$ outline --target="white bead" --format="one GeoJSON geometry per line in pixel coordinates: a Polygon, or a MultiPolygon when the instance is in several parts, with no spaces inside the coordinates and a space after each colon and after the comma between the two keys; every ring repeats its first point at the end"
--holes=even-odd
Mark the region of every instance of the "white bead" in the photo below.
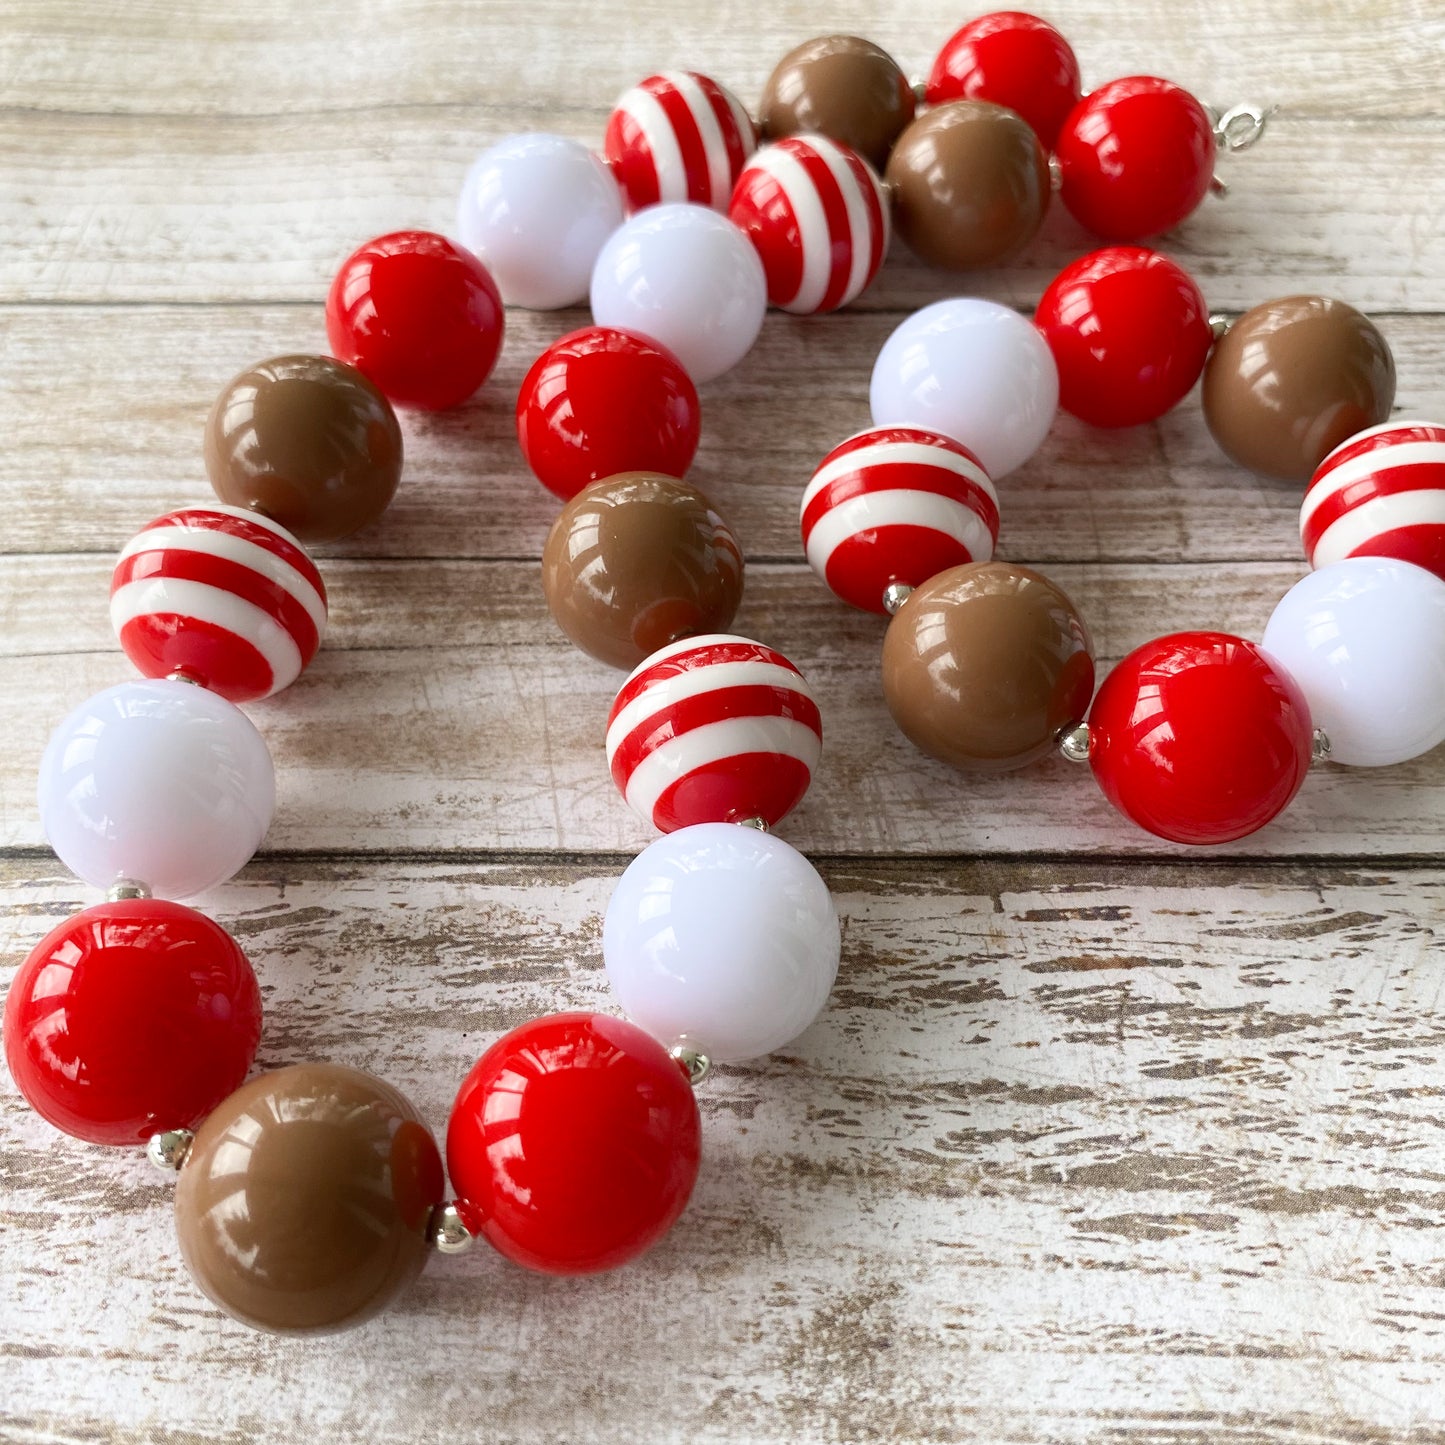
{"type": "Polygon", "coordinates": [[[251,857],[266,832],[274,806],[274,771],[264,740],[237,706],[204,688],[180,681],[152,680],[125,683],[92,696],[63,721],[53,734],[42,759],[38,792],[41,819],[49,842],[66,866],[97,889],[124,878],[147,885],[157,897],[188,898],[228,879],[251,857]]]}
{"type": "Polygon", "coordinates": [[[473,164],[464,183],[458,207],[458,239],[483,260],[491,271],[507,304],[536,309],[554,309],[577,304],[586,297],[594,263],[607,238],[623,223],[623,195],[606,163],[577,141],[559,136],[536,133],[508,136],[481,154],[473,164]]]}
{"type": "Polygon", "coordinates": [[[937,302],[911,315],[894,330],[877,357],[871,378],[870,403],[875,426],[918,426],[943,433],[970,449],[995,481],[1020,466],[1039,448],[1056,414],[1059,388],[1057,368],[1048,346],[1030,321],[1005,305],[973,298],[953,298],[937,302]]]}
{"type": "Polygon", "coordinates": [[[1275,608],[1264,634],[1262,647],[1292,675],[1307,698],[1313,722],[1329,737],[1331,761],[1360,766],[1388,765],[1418,756],[1445,740],[1445,582],[1423,568],[1393,559],[1370,556],[1343,560],[1311,573],[1292,588],[1275,608]]]}
{"type": "Polygon", "coordinates": [[[750,241],[727,218],[708,208],[691,204],[654,205],[638,213],[612,235],[598,257],[591,284],[591,306],[595,324],[637,331],[673,351],[695,382],[705,382],[729,370],[745,356],[759,334],[768,302],[763,265],[750,241]]]}
{"type": "Polygon", "coordinates": [[[716,1061],[747,1060],[778,1048],[800,1034],[822,1010],[836,975],[840,948],[839,924],[828,890],[812,865],[782,839],[734,824],[708,823],[680,829],[654,842],[635,859],[618,882],[604,918],[603,948],[607,973],[619,1001],[632,1020],[668,1045],[684,1041],[716,1061]]]}

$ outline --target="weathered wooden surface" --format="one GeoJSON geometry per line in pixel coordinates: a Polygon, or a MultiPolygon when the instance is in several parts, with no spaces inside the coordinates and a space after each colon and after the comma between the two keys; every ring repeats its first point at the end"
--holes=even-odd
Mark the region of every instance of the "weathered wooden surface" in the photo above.
{"type": "MultiPolygon", "coordinates": [[[[771,316],[756,352],[704,392],[705,438],[694,475],[739,530],[751,563],[740,627],[783,647],[816,682],[828,735],[822,773],[785,835],[818,857],[845,919],[844,968],[825,1017],[778,1057],[723,1071],[703,1092],[707,1161],[696,1199],[673,1237],[633,1269],[591,1282],[536,1280],[480,1254],[437,1262],[395,1312],[342,1341],[283,1343],[253,1337],[205,1307],[179,1267],[163,1188],[138,1160],[64,1142],[0,1090],[0,1441],[736,1441],[1445,1442],[1445,1227],[1440,924],[1445,887],[1445,757],[1371,773],[1319,769],[1286,817],[1221,860],[1168,849],[1117,821],[1082,771],[1056,761],[1012,779],[967,779],[919,759],[890,727],[875,677],[881,625],[832,601],[798,559],[796,498],[817,458],[864,422],[871,357],[908,308],[959,290],[1030,307],[1053,271],[1089,243],[1061,213],[1019,262],[979,276],[942,278],[899,254],[855,312],[816,323],[771,316]]],[[[782,50],[825,28],[871,34],[918,73],[964,12],[935,0],[741,4],[254,0],[248,5],[0,0],[0,981],[48,927],[90,899],[41,846],[32,776],[48,728],[85,693],[128,676],[105,622],[108,555],[147,518],[204,494],[199,428],[217,387],[259,356],[323,345],[319,300],[338,258],[371,231],[448,224],[461,172],[480,143],[508,129],[547,128],[596,140],[613,94],[649,69],[707,69],[751,100],[782,50]]],[[[513,316],[497,377],[455,415],[407,420],[408,474],[384,522],[321,555],[335,605],[326,651],[291,693],[253,710],[278,759],[279,811],[263,857],[201,904],[237,932],[261,972],[268,1017],[262,1066],[324,1056],[376,1071],[409,1092],[436,1129],[475,1054],[509,1025],[560,1006],[609,1007],[597,944],[610,882],[649,835],[617,800],[601,763],[601,726],[617,675],[567,648],[541,608],[536,559],[556,505],[522,469],[509,422],[517,384],[536,351],[585,315],[513,316]]],[[[1282,102],[1268,143],[1220,166],[1233,191],[1164,241],[1222,310],[1319,287],[1379,314],[1400,362],[1399,413],[1445,416],[1445,115],[1438,75],[1445,19],[1436,1],[1060,0],[1089,83],[1134,70],[1171,75],[1211,99],[1282,102]]],[[[1258,637],[1275,599],[1300,574],[1294,490],[1247,476],[1217,454],[1191,400],[1156,426],[1101,436],[1062,418],[1037,458],[1001,486],[1004,555],[1046,565],[1083,606],[1105,662],[1163,629],[1215,625],[1258,637]]]]}

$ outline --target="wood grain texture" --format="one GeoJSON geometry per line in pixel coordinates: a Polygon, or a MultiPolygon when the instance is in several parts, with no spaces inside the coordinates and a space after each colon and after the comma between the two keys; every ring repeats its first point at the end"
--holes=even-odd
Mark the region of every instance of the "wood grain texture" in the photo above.
{"type": "MultiPolygon", "coordinates": [[[[918,758],[888,722],[876,678],[881,625],[834,602],[800,562],[796,499],[816,460],[864,422],[872,356],[906,311],[947,293],[985,294],[1028,311],[1055,270],[1092,243],[1057,209],[1034,247],[1009,267],[950,279],[896,254],[858,308],[819,323],[773,315],[746,363],[704,390],[705,434],[694,477],[735,525],[750,559],[740,629],[765,637],[805,667],[824,707],[825,763],[785,835],[817,859],[844,917],[844,963],[829,1011],[799,1041],[766,1061],[725,1069],[704,1089],[705,1173],[680,1229],[637,1266],[598,1281],[540,1280],[482,1254],[435,1262],[397,1310],[342,1340],[282,1343],[249,1335],[205,1306],[178,1263],[165,1188],[137,1159],[63,1141],[0,1087],[0,1441],[235,1445],[634,1442],[1286,1445],[1445,1442],[1445,1228],[1441,917],[1445,917],[1445,754],[1387,770],[1318,769],[1280,822],[1219,858],[1167,848],[1114,818],[1083,771],[1056,761],[1011,778],[969,779],[918,758]]],[[[205,496],[199,429],[218,387],[257,358],[324,344],[319,302],[338,259],[369,233],[415,223],[448,229],[462,172],[481,144],[509,129],[548,128],[596,142],[614,95],[648,70],[705,69],[752,101],[777,55],[824,28],[872,35],[917,72],[967,12],[941,0],[677,4],[675,0],[310,1],[0,0],[0,943],[0,986],[43,932],[92,898],[43,850],[32,791],[47,730],[85,694],[129,676],[105,618],[110,556],[149,517],[205,496]]],[[[586,314],[513,315],[498,375],[472,403],[445,417],[406,417],[407,477],[383,523],[321,554],[335,609],[326,647],[296,688],[253,711],[278,760],[278,814],[262,857],[203,900],[257,961],[268,1014],[260,1066],[326,1057],[375,1071],[407,1092],[439,1131],[465,1069],[504,1028],[556,1007],[611,1007],[597,952],[610,882],[651,834],[623,808],[601,763],[602,724],[618,675],[567,648],[540,605],[537,557],[557,504],[528,477],[512,441],[514,394],[532,356],[586,314]]],[[[1438,79],[1445,15],[1434,0],[1062,0],[1048,12],[1077,45],[1088,83],[1136,71],[1170,75],[1213,101],[1280,101],[1268,141],[1219,167],[1232,191],[1162,242],[1226,312],[1295,290],[1322,289],[1379,314],[1400,364],[1399,414],[1445,416],[1445,119],[1438,79]]],[[[1153,427],[1101,435],[1061,418],[1038,457],[1001,485],[1004,555],[1044,565],[1081,604],[1104,663],[1172,627],[1215,626],[1258,637],[1275,599],[1300,575],[1295,490],[1247,476],[1219,456],[1191,400],[1153,427]]]]}

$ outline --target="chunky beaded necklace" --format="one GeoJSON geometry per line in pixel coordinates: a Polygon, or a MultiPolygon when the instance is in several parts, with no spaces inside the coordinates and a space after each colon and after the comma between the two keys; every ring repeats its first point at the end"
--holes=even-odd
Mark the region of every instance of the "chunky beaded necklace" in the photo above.
{"type": "Polygon", "coordinates": [[[1387,422],[1395,387],[1390,349],[1366,317],[1327,297],[1272,300],[1226,326],[1179,265],[1134,243],[1182,223],[1212,187],[1214,152],[1256,139],[1266,117],[1244,106],[1217,117],[1169,81],[1130,76],[1082,97],[1072,50],[1047,23],[1010,11],[964,25],[916,89],[882,50],[854,37],[824,36],[785,56],[764,92],[760,128],[721,85],[691,72],[651,76],[623,95],[606,128],[604,159],[559,136],[513,136],[481,155],[461,192],[458,238],[403,231],[369,241],[341,266],[327,303],[330,356],[280,356],[245,370],[219,396],[205,431],[205,461],[220,503],[167,513],[125,545],[114,574],[110,610],[122,647],[145,677],[88,699],[58,727],[41,764],[40,805],[47,836],[66,865],[109,896],[48,934],[17,972],[5,1004],[5,1054],[15,1083],[47,1121],[89,1142],[139,1146],[178,1175],[176,1222],[183,1256],[201,1289],[239,1320],[278,1331],[334,1330],[374,1315],[417,1273],[429,1249],[460,1250],[479,1236],[527,1268],[573,1274],[621,1265],[653,1244],[683,1212],[699,1166],[700,1128],[693,1090],[713,1062],[752,1059],[793,1040],[823,1009],[839,963],[839,921],[810,863],[770,832],[802,798],[821,752],[820,714],[801,670],[769,645],[727,633],[742,592],[744,554],[726,520],[684,479],[700,435],[697,387],[747,354],[768,306],[817,315],[856,299],[881,267],[893,225],[923,260],[954,270],[997,263],[1034,236],[1052,193],[1110,245],[1063,269],[1032,319],[979,299],[945,299],[904,320],[876,359],[871,426],[825,455],[800,497],[801,542],[812,568],[845,603],[888,615],[881,680],[892,716],[920,749],[969,770],[1021,768],[1055,750],[1088,766],[1120,812],[1167,839],[1208,844],[1246,836],[1288,805],[1315,755],[1362,766],[1404,761],[1445,739],[1445,426],[1387,422]],[[545,547],[542,590],[560,628],[590,654],[630,670],[607,718],[606,759],[625,800],[663,833],[621,877],[604,920],[606,970],[629,1020],[575,1012],[525,1022],[487,1050],[462,1085],[447,1131],[448,1202],[439,1148],[407,1099],[367,1073],[314,1063],[247,1078],[261,1032],[261,999],[251,964],[221,927],[179,902],[232,877],[264,838],[275,794],[266,744],[236,705],[286,688],[316,653],[327,619],[327,590],[304,545],[344,537],[382,514],[402,473],[402,436],[392,404],[442,409],[467,399],[494,368],[508,304],[552,308],[590,298],[595,324],[550,346],[525,377],[516,412],[523,457],[564,505],[545,547]],[[1314,569],[1275,609],[1262,644],[1211,631],[1162,636],[1122,660],[1097,692],[1088,628],[1066,593],[1037,571],[992,559],[1001,520],[996,483],[1035,452],[1059,406],[1099,427],[1151,422],[1183,399],[1200,377],[1209,430],[1240,465],[1307,486],[1300,531],[1314,569]]]}

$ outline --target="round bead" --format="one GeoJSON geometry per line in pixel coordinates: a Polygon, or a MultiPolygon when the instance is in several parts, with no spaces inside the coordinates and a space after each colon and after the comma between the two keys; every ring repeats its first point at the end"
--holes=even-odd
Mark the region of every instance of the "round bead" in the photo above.
{"type": "Polygon", "coordinates": [[[502,343],[505,322],[501,298],[492,276],[478,258],[437,233],[410,230],[385,234],[358,248],[339,269],[330,289],[326,306],[327,335],[333,353],[366,374],[394,404],[437,410],[449,408],[469,398],[492,372],[502,343]]]}
{"type": "Polygon", "coordinates": [[[356,1325],[378,1313],[419,1274],[427,1256],[429,1218],[443,1197],[443,1173],[437,1144],[409,1101],[392,1087],[361,1071],[331,1064],[301,1064],[258,1076],[222,1102],[198,1129],[178,1180],[174,1208],[181,1254],[195,1282],[214,1303],[245,1324],[277,1333],[323,1333],[356,1325]]]}
{"type": "Polygon", "coordinates": [[[261,999],[252,968],[236,942],[213,921],[181,904],[142,898],[92,906],[57,926],[34,948],[14,975],[5,1002],[4,1049],[11,1076],[32,1107],[53,1126],[89,1143],[140,1146],[158,1131],[192,1128],[245,1079],[261,1034],[261,999]]]}
{"type": "Polygon", "coordinates": [[[1032,324],[1007,306],[973,297],[938,301],[907,318],[892,332],[875,362],[870,385],[871,414],[876,427],[912,426],[938,432],[965,445],[995,481],[1022,465],[1041,445],[1057,410],[1058,372],[1048,347],[1032,324]]]}
{"type": "Polygon", "coordinates": [[[236,703],[266,697],[290,685],[316,653],[327,619],[327,596],[319,572],[299,544],[283,527],[258,513],[221,505],[178,510],[154,520],[123,548],[111,579],[110,618],[124,651],[143,675],[154,678],[179,673],[236,703]]]}
{"type": "Polygon", "coordinates": [[[1388,419],[1395,392],[1395,368],[1390,348],[1374,324],[1348,304],[1324,297],[1303,295],[1262,303],[1236,320],[1212,351],[1204,371],[1201,397],[1206,423],[1222,450],[1239,465],[1272,478],[1305,483],[1329,453],[1355,434],[1388,419]]]}
{"type": "Polygon", "coordinates": [[[708,77],[694,72],[669,72],[648,77],[622,95],[608,121],[603,150],[632,212],[653,204],[689,202],[725,211],[738,176],[757,143],[755,128],[744,107],[729,91],[708,77]]]}
{"type": "Polygon", "coordinates": [[[1263,638],[1262,648],[1288,671],[1307,699],[1312,720],[1330,740],[1330,761],[1357,766],[1391,765],[1421,755],[1445,740],[1445,580],[1415,565],[1390,558],[1365,556],[1338,561],[1306,576],[1285,595],[1273,612],[1263,638]]]}
{"type": "Polygon", "coordinates": [[[1052,751],[1060,735],[1076,725],[1086,714],[1095,684],[1092,645],[1082,618],[1068,596],[1045,576],[1012,563],[988,562],[955,567],[932,578],[912,592],[888,625],[882,659],[884,695],[896,724],[919,749],[958,768],[994,772],[1023,768],[1052,751]]]}
{"type": "Polygon", "coordinates": [[[1445,424],[1402,421],[1367,429],[1338,446],[1321,464],[1310,483],[1300,513],[1301,538],[1311,567],[1323,567],[1350,557],[1370,555],[1392,557],[1421,566],[1445,580],[1445,424]]]}
{"type": "Polygon", "coordinates": [[[1021,250],[1037,233],[1049,204],[1051,189],[1047,158],[1033,129],[1015,112],[984,101],[961,100],[930,109],[910,124],[899,138],[887,163],[886,180],[892,194],[894,222],[905,242],[924,262],[947,269],[963,270],[994,265],[1021,250]]]}
{"type": "Polygon", "coordinates": [[[760,124],[764,137],[773,140],[800,133],[819,133],[853,148],[881,172],[896,138],[915,114],[916,102],[911,86],[895,60],[875,44],[851,35],[829,35],[804,42],[782,58],[767,81],[760,107],[760,124]]]}
{"type": "Polygon", "coordinates": [[[380,390],[356,369],[330,357],[291,355],[270,359],[240,374],[219,394],[205,429],[205,463],[214,491],[223,502],[264,513],[305,543],[325,543],[344,537],[376,521],[391,501],[401,476],[403,449],[401,432],[392,408],[380,390]]]}
{"type": "Polygon", "coordinates": [[[693,1092],[685,1074],[660,1043],[627,1021],[596,1014],[566,1013],[533,1020],[505,1035],[483,1055],[460,1088],[447,1131],[447,1166],[452,1183],[481,1232],[504,1256],[530,1269],[561,1275],[592,1273],[622,1265],[654,1245],[679,1217],[692,1191],[700,1162],[700,1124],[693,1092]]]}
{"type": "Polygon", "coordinates": [[[893,583],[916,588],[937,573],[962,564],[990,561],[998,538],[999,518],[996,494],[986,471],[965,447],[938,433],[900,426],[865,431],[840,444],[823,459],[804,492],[801,508],[802,541],[809,563],[820,578],[845,602],[868,611],[886,613],[884,594],[893,583]]]}
{"type": "Polygon", "coordinates": [[[489,268],[507,304],[536,309],[553,309],[579,304],[586,296],[593,267],[606,239],[623,223],[622,191],[607,164],[576,140],[536,133],[508,136],[481,154],[470,169],[459,200],[457,227],[459,240],[489,268]]]}
{"type": "Polygon", "coordinates": [[[1088,254],[1064,268],[1047,288],[1036,311],[1035,322],[1049,346],[1059,370],[1060,407],[1095,427],[1134,426],[1158,418],[1184,398],[1200,375],[1213,342],[1208,313],[1202,293],[1186,271],[1161,254],[1139,247],[1111,247],[1088,254]]]}
{"type": "Polygon", "coordinates": [[[743,595],[743,556],[731,529],[701,493],[679,480],[655,473],[624,473],[583,489],[562,509],[549,534],[543,554],[543,590],[555,621],[581,650],[612,665],[631,669],[665,645],[682,638],[726,629],[743,595]]]}
{"type": "Polygon", "coordinates": [[[749,828],[710,822],[683,829],[653,843],[634,860],[617,884],[604,918],[603,949],[608,977],[620,1004],[634,1021],[665,1042],[684,1041],[716,1063],[750,1059],[780,1048],[805,1030],[823,1009],[836,976],[840,949],[839,923],[826,886],[808,860],[782,840],[749,828]]]}
{"type": "Polygon", "coordinates": [[[610,237],[598,257],[591,284],[591,307],[596,324],[638,332],[674,353],[696,383],[703,383],[731,369],[748,353],[760,330],[767,306],[767,284],[762,264],[750,241],[724,216],[700,205],[657,205],[637,214],[610,237]]]}
{"type": "Polygon", "coordinates": [[[1045,148],[1052,149],[1062,123],[1080,98],[1080,71],[1074,52],[1057,29],[1029,13],[1006,11],[979,16],[955,32],[936,57],[926,87],[927,104],[934,107],[959,98],[987,101],[1016,111],[1030,125],[1045,148]]]}
{"type": "Polygon", "coordinates": [[[1264,826],[1286,806],[1300,787],[1312,758],[1313,730],[1308,705],[1295,680],[1251,642],[1219,632],[1186,632],[1159,638],[1128,654],[1105,679],[1089,715],[1089,761],[1101,789],[1119,811],[1150,832],[1180,844],[1218,844],[1240,839],[1264,826]]]}
{"type": "Polygon", "coordinates": [[[1118,79],[1085,96],[1065,118],[1054,146],[1061,174],[1061,199],[1068,210],[1086,228],[1107,239],[1132,242],[1173,229],[1195,210],[1211,186],[1216,148],[1210,118],[1197,99],[1174,83],[1148,75],[1118,79]]]}
{"type": "Polygon", "coordinates": [[[516,409],[518,439],[524,457],[539,480],[565,502],[591,482],[628,471],[648,471],[681,478],[693,461],[700,437],[700,410],[695,386],[676,356],[645,338],[607,327],[589,327],[566,335],[542,353],[522,382],[516,409]]]}
{"type": "Polygon", "coordinates": [[[38,792],[40,816],[48,841],[65,865],[90,885],[104,890],[121,879],[146,884],[158,897],[191,897],[230,878],[250,858],[266,833],[274,805],[274,771],[264,740],[241,711],[222,697],[183,681],[152,680],[120,684],[93,696],[71,713],[54,732],[41,761],[38,792]]]}
{"type": "Polygon", "coordinates": [[[789,137],[759,150],[742,172],[729,211],[730,220],[749,237],[763,262],[770,304],[797,315],[831,312],[855,300],[877,276],[887,250],[889,237],[888,204],[877,175],[858,153],[823,136],[789,137]]]}
{"type": "Polygon", "coordinates": [[[652,655],[626,679],[609,712],[606,742],[608,766],[628,805],[664,832],[701,823],[760,819],[772,827],[798,804],[806,790],[821,753],[821,723],[816,703],[803,675],[781,654],[757,642],[723,633],[676,642],[652,655]]]}

